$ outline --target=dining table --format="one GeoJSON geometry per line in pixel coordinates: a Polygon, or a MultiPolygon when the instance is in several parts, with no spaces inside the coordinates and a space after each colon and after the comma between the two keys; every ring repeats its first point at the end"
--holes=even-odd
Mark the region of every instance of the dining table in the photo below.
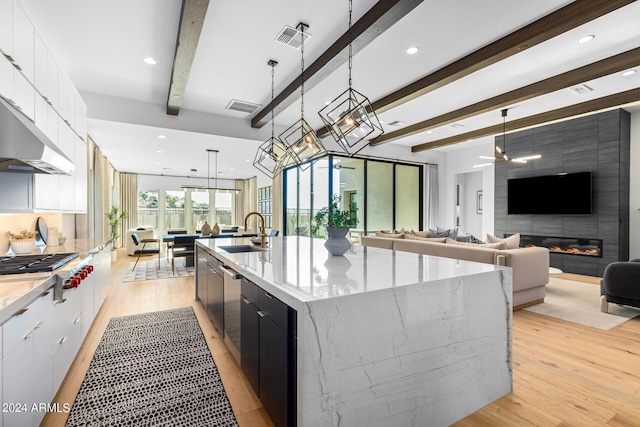
{"type": "MultiPolygon", "coordinates": [[[[204,235],[200,233],[174,234],[166,234],[162,235],[162,242],[166,243],[168,252],[170,248],[170,245],[176,241],[177,237],[182,245],[189,242],[192,246],[188,249],[195,252],[195,240],[200,239],[232,238],[237,237],[254,237],[258,235],[257,233],[221,232],[223,233],[216,234],[204,235]]],[[[194,257],[185,257],[185,267],[194,267],[194,257]]]]}

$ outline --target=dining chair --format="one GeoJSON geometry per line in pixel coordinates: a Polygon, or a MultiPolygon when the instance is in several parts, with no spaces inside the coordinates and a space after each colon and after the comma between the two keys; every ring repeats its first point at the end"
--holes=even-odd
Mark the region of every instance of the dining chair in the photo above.
{"type": "MultiPolygon", "coordinates": [[[[170,230],[172,229],[168,230],[167,229],[167,234],[172,235],[187,234],[187,230],[185,229],[176,229],[170,230]]],[[[168,241],[166,242],[167,246],[167,251],[166,255],[168,261],[169,258],[169,254],[171,251],[171,247],[173,246],[173,242],[172,241],[168,241]]]]}
{"type": "Polygon", "coordinates": [[[193,258],[195,254],[195,236],[184,236],[176,235],[174,242],[171,248],[172,258],[171,256],[172,264],[172,271],[175,275],[175,257],[182,257],[186,258],[190,257],[193,258]]]}
{"type": "Polygon", "coordinates": [[[133,241],[136,246],[139,246],[142,242],[142,248],[134,250],[134,256],[137,255],[136,261],[133,267],[134,271],[139,260],[142,255],[149,255],[158,254],[158,270],[160,267],[160,239],[140,239],[137,233],[132,233],[131,236],[133,241]],[[158,247],[147,247],[145,246],[150,243],[156,243],[158,247]]]}

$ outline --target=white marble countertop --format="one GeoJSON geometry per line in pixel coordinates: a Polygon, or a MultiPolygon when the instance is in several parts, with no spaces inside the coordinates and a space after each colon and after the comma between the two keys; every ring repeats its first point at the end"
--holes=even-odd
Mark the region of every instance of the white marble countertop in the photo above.
{"type": "Polygon", "coordinates": [[[324,240],[298,236],[268,238],[268,250],[252,252],[230,253],[219,247],[223,246],[251,244],[248,239],[225,239],[197,240],[197,245],[215,254],[228,266],[282,300],[295,308],[297,302],[308,302],[385,289],[486,273],[505,268],[493,265],[356,245],[343,256],[331,256],[323,246],[324,240]]]}

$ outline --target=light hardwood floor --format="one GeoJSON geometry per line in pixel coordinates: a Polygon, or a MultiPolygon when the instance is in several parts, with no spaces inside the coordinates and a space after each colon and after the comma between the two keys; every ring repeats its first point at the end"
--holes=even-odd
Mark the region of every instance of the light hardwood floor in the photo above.
{"type": "MultiPolygon", "coordinates": [[[[521,310],[513,314],[513,392],[460,421],[454,426],[640,426],[640,318],[633,319],[607,332],[521,310]]],[[[122,283],[122,278],[130,260],[121,249],[118,260],[112,267],[112,288],[56,397],[58,403],[73,402],[97,345],[110,317],[188,306],[193,306],[218,368],[235,414],[241,427],[272,426],[270,421],[215,328],[207,318],[201,305],[194,300],[193,278],[169,279],[142,282],[122,283]]],[[[66,413],[47,414],[42,426],[63,426],[66,419],[66,413]]],[[[599,283],[598,279],[573,275],[560,275],[568,280],[580,280],[594,285],[599,283]]]]}

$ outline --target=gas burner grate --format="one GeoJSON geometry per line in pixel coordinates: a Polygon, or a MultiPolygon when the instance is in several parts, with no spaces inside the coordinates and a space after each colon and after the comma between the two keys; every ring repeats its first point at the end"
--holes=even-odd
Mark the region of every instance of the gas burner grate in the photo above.
{"type": "Polygon", "coordinates": [[[23,255],[7,257],[0,257],[0,275],[44,272],[51,272],[63,266],[72,260],[78,257],[79,253],[59,253],[57,254],[23,255]]]}

